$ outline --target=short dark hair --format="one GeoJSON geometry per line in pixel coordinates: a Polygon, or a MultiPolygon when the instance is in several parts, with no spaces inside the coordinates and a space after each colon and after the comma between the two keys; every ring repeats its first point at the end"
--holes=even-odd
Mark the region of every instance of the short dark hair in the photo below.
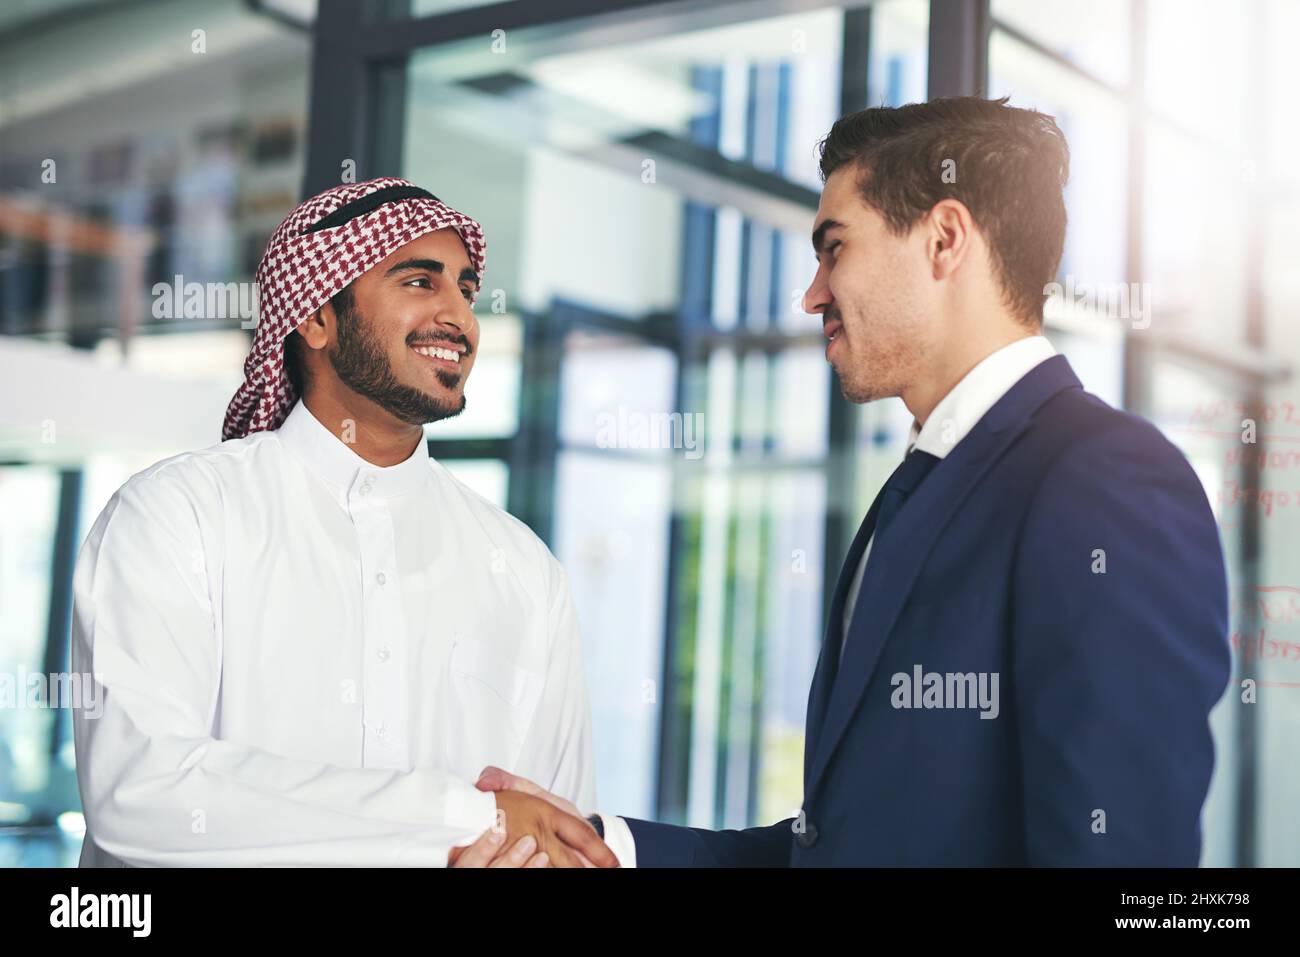
{"type": "MultiPolygon", "coordinates": [[[[305,396],[305,388],[309,380],[305,359],[305,343],[295,327],[285,338],[284,345],[285,370],[295,394],[299,397],[305,396]]],[[[333,296],[330,301],[339,321],[349,321],[355,309],[355,299],[351,283],[333,296]]]]}
{"type": "Polygon", "coordinates": [[[1069,174],[1069,147],[1054,118],[1034,110],[1007,106],[1007,98],[953,97],[895,107],[875,107],[840,118],[819,145],[822,181],[844,166],[860,167],[858,186],[864,200],[883,216],[894,235],[904,235],[943,198],[961,200],[987,238],[997,275],[1011,310],[1025,322],[1041,324],[1045,286],[1055,279],[1063,250],[1066,222],[1063,189],[1069,174]]]}

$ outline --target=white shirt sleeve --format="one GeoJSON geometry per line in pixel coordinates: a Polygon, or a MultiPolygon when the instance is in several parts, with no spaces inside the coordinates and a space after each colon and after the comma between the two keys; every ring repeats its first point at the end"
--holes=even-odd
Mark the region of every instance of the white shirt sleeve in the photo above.
{"type": "Polygon", "coordinates": [[[73,669],[95,675],[98,717],[85,708],[73,712],[79,786],[90,839],[107,853],[136,866],[359,865],[445,865],[449,847],[468,843],[495,822],[495,798],[431,767],[400,770],[349,768],[292,758],[213,737],[221,685],[222,652],[211,593],[219,593],[220,511],[202,523],[194,500],[166,473],[141,476],[120,490],[99,518],[79,556],[74,580],[73,669]]]}
{"type": "Polygon", "coordinates": [[[634,837],[624,818],[610,815],[601,815],[605,833],[605,842],[618,859],[621,868],[636,868],[636,853],[634,837]]]}

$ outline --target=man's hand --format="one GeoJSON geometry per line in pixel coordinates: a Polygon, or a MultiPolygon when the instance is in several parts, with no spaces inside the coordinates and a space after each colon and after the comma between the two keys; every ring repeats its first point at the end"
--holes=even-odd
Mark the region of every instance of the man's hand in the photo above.
{"type": "MultiPolygon", "coordinates": [[[[531,780],[512,774],[494,766],[488,766],[481,773],[476,785],[479,790],[498,792],[498,801],[502,791],[514,791],[540,798],[566,814],[579,819],[584,817],[581,812],[574,804],[542,788],[531,780]]],[[[578,856],[583,867],[596,867],[579,849],[578,856]]],[[[601,847],[607,847],[602,842],[601,847]]]]}
{"type": "Polygon", "coordinates": [[[549,866],[549,856],[544,852],[536,853],[536,841],[530,834],[522,837],[506,851],[506,832],[498,828],[490,828],[469,846],[452,848],[448,857],[448,866],[462,868],[543,868],[549,866]]]}
{"type": "MultiPolygon", "coordinates": [[[[515,790],[501,790],[495,796],[499,817],[496,831],[504,829],[505,839],[498,847],[512,846],[523,837],[530,836],[536,841],[538,851],[546,854],[552,867],[618,867],[617,858],[579,813],[570,813],[541,798],[515,790]]],[[[461,856],[458,852],[466,849],[453,849],[448,861],[454,863],[461,856]]],[[[480,790],[492,790],[479,783],[480,790]]]]}
{"type": "Polygon", "coordinates": [[[487,766],[481,773],[476,785],[479,790],[499,792],[505,790],[516,791],[543,799],[565,813],[578,818],[584,817],[580,810],[570,802],[545,790],[531,780],[512,774],[494,766],[487,766]]]}

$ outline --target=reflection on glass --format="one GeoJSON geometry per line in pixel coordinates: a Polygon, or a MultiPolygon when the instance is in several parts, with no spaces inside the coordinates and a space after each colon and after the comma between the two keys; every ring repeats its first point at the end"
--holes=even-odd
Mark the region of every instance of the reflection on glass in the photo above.
{"type": "MultiPolygon", "coordinates": [[[[1237,427],[1244,410],[1241,385],[1185,364],[1157,358],[1152,369],[1151,407],[1146,415],[1184,452],[1203,486],[1218,523],[1226,562],[1230,603],[1229,633],[1241,632],[1243,619],[1241,597],[1249,576],[1241,564],[1243,507],[1233,502],[1234,492],[1243,485],[1242,445],[1237,427]]],[[[1236,780],[1241,771],[1242,755],[1238,746],[1238,724],[1242,713],[1232,684],[1211,717],[1216,752],[1215,767],[1207,802],[1202,814],[1204,838],[1202,866],[1228,866],[1234,863],[1236,780]]],[[[1254,663],[1243,659],[1240,633],[1234,646],[1232,675],[1260,677],[1254,663]]]]}

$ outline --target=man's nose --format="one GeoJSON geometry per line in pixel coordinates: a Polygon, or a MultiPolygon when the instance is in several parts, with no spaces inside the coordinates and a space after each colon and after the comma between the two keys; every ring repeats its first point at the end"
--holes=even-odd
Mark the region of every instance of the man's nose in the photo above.
{"type": "Polygon", "coordinates": [[[823,271],[819,269],[804,295],[802,305],[805,312],[809,314],[817,314],[824,313],[831,304],[832,299],[828,285],[823,276],[823,271]]]}
{"type": "Polygon", "coordinates": [[[471,308],[470,303],[457,292],[456,300],[439,309],[436,318],[439,325],[469,336],[477,325],[477,319],[471,308]]]}

